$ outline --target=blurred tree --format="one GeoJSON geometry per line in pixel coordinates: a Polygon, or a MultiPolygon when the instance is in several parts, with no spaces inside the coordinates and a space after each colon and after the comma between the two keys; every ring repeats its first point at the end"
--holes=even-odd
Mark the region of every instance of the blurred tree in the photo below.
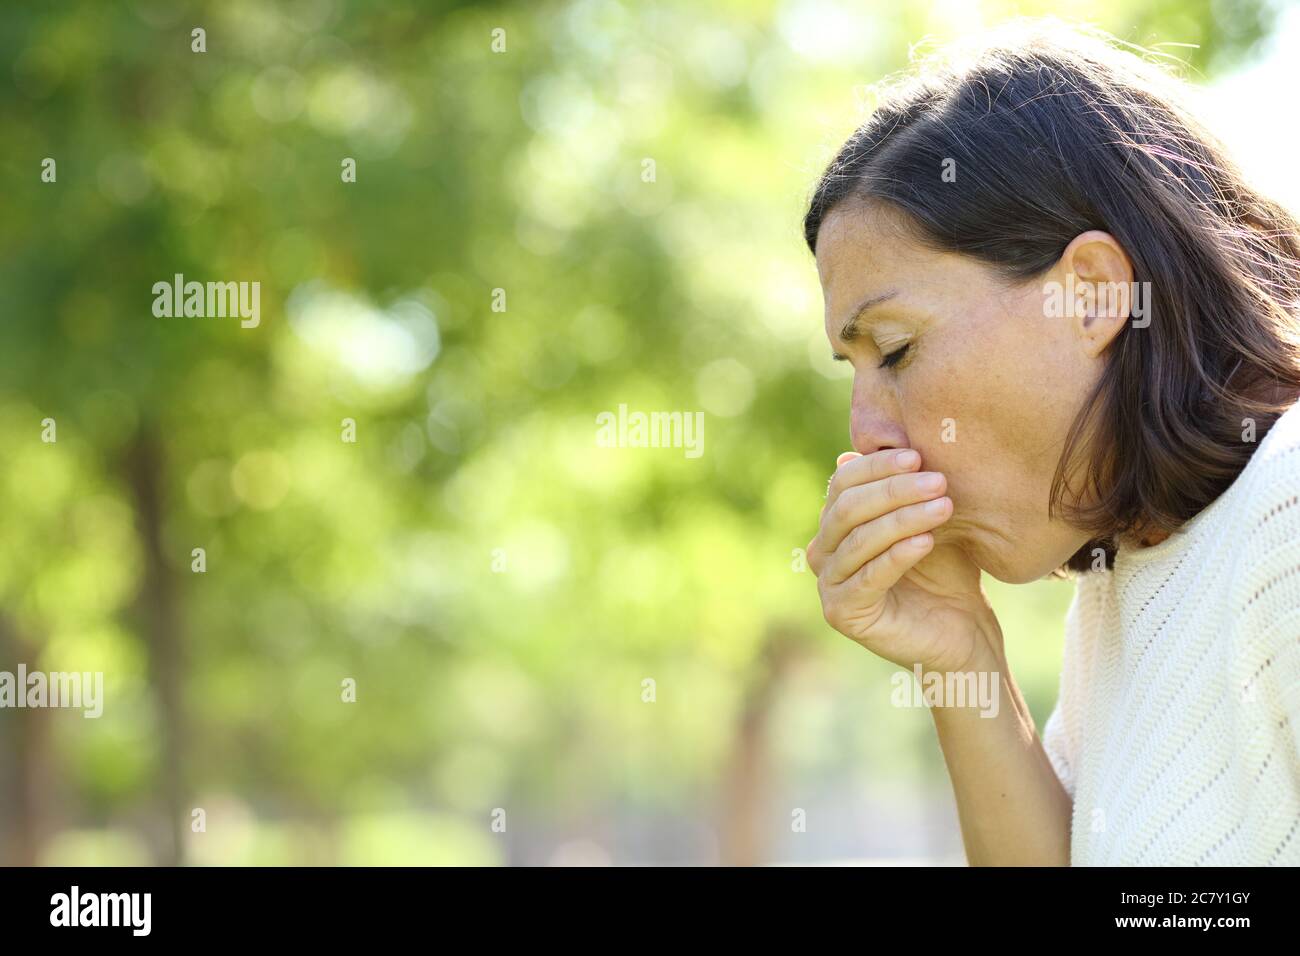
{"type": "MultiPolygon", "coordinates": [[[[84,1],[0,11],[0,51],[11,81],[0,92],[5,204],[0,243],[5,339],[0,355],[0,436],[9,455],[0,540],[0,662],[106,671],[109,699],[102,722],[0,713],[9,798],[3,800],[6,860],[30,863],[63,830],[128,826],[144,832],[154,860],[303,859],[325,863],[416,840],[416,859],[500,860],[485,823],[496,806],[557,821],[618,804],[637,814],[718,806],[721,859],[748,863],[772,853],[773,786],[772,714],[796,659],[842,653],[823,633],[811,582],[796,566],[842,436],[848,386],[822,356],[815,276],[797,234],[801,205],[826,145],[851,122],[857,85],[905,66],[909,45],[923,35],[956,36],[976,26],[957,4],[847,6],[816,2],[449,4],[343,2],[151,4],[84,1]],[[706,411],[705,454],[596,447],[594,416],[620,407],[706,411]],[[153,285],[174,278],[261,283],[261,321],[152,315],[153,285]],[[233,795],[260,819],[286,824],[283,846],[240,850],[229,839],[235,812],[213,813],[211,844],[188,831],[192,806],[233,795]],[[444,811],[438,831],[369,822],[368,813],[444,811]],[[44,418],[57,420],[58,442],[40,441],[44,418]],[[193,27],[206,29],[206,53],[191,50],[193,27]],[[325,843],[292,834],[301,820],[325,843]]],[[[1214,71],[1241,60],[1271,25],[1268,3],[1090,3],[1086,14],[1134,42],[1193,39],[1193,66],[1214,71]]],[[[990,18],[1049,10],[1051,4],[986,4],[990,18]]],[[[882,684],[889,669],[861,659],[882,684]]]]}

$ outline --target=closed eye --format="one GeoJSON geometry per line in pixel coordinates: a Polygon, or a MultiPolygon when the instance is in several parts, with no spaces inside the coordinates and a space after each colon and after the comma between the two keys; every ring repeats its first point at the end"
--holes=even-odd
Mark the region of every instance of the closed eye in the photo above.
{"type": "Polygon", "coordinates": [[[880,368],[892,368],[900,362],[910,347],[910,342],[883,357],[880,368]]]}

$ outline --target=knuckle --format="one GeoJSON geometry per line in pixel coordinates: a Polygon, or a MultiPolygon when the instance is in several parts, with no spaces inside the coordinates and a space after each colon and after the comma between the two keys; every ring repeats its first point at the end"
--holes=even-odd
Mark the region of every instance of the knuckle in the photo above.
{"type": "Polygon", "coordinates": [[[860,485],[845,490],[836,500],[835,505],[836,518],[840,520],[849,520],[859,505],[862,492],[860,485]]]}
{"type": "Polygon", "coordinates": [[[844,620],[842,609],[838,603],[833,601],[823,601],[823,616],[826,623],[837,630],[841,628],[844,620]]]}
{"type": "Polygon", "coordinates": [[[856,580],[859,585],[869,585],[877,579],[883,563],[889,553],[887,548],[886,550],[869,561],[865,562],[856,575],[856,580]]]}
{"type": "Polygon", "coordinates": [[[902,475],[893,475],[885,481],[885,495],[887,503],[893,505],[901,505],[907,501],[907,477],[902,475]]]}
{"type": "Polygon", "coordinates": [[[826,507],[823,517],[822,526],[823,530],[840,520],[845,506],[845,496],[842,494],[826,507]]]}
{"type": "Polygon", "coordinates": [[[846,537],[843,546],[848,553],[855,554],[859,552],[864,545],[867,534],[867,525],[859,525],[852,529],[846,537]]]}
{"type": "Polygon", "coordinates": [[[866,479],[870,480],[878,478],[884,473],[883,468],[885,463],[881,458],[879,451],[878,451],[864,457],[861,462],[861,466],[862,473],[866,479]]]}
{"type": "Polygon", "coordinates": [[[874,578],[885,574],[900,559],[899,550],[893,544],[872,561],[868,573],[874,578]]]}
{"type": "Polygon", "coordinates": [[[874,458],[871,464],[871,472],[874,478],[879,479],[894,474],[893,452],[886,450],[877,453],[874,458]]]}

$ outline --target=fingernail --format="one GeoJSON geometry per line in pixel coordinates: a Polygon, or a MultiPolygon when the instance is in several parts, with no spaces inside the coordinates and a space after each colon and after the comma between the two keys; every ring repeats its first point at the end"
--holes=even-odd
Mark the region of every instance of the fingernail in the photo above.
{"type": "Polygon", "coordinates": [[[943,483],[943,477],[937,473],[930,473],[918,478],[917,483],[921,491],[926,492],[933,492],[939,490],[943,483]]]}
{"type": "Polygon", "coordinates": [[[932,514],[941,514],[946,510],[948,498],[940,498],[926,503],[925,508],[926,512],[932,514]]]}
{"type": "Polygon", "coordinates": [[[905,450],[898,453],[895,458],[896,464],[900,467],[911,467],[919,463],[919,454],[912,450],[905,450]]]}

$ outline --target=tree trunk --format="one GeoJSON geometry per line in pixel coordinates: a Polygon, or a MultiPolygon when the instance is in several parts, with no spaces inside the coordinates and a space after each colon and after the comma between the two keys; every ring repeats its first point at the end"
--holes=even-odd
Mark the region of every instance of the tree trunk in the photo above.
{"type": "MultiPolygon", "coordinates": [[[[18,708],[5,712],[3,723],[3,745],[0,749],[0,864],[8,866],[34,866],[38,864],[41,849],[54,830],[51,820],[55,774],[51,734],[51,711],[45,708],[18,708]]],[[[16,673],[17,663],[25,663],[29,673],[40,669],[39,646],[22,637],[11,619],[0,613],[0,668],[16,673]]],[[[21,694],[27,690],[19,686],[16,691],[21,694]]]]}
{"type": "Polygon", "coordinates": [[[721,807],[720,848],[721,864],[731,866],[752,866],[761,863],[767,857],[772,829],[789,816],[766,817],[771,790],[770,754],[767,730],[772,708],[781,686],[798,653],[797,638],[784,630],[773,630],[769,634],[751,686],[742,706],[728,766],[722,781],[723,802],[721,807]]]}
{"type": "Polygon", "coordinates": [[[126,451],[125,471],[136,518],[135,522],[143,563],[137,606],[155,699],[161,758],[158,791],[165,822],[149,835],[158,864],[179,865],[184,862],[184,827],[189,818],[184,767],[185,716],[182,696],[183,678],[183,648],[176,573],[163,540],[165,461],[155,427],[143,422],[126,451]]]}

